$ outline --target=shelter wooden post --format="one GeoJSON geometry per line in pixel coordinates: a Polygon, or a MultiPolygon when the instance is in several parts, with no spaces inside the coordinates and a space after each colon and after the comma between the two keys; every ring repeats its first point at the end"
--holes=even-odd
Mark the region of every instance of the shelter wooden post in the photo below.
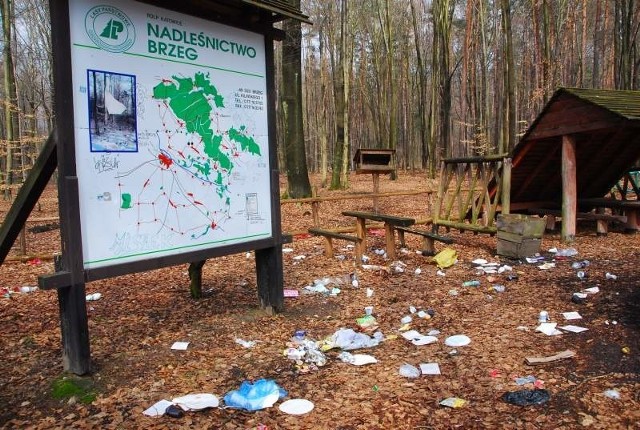
{"type": "Polygon", "coordinates": [[[575,139],[570,135],[562,135],[562,186],[563,190],[562,195],[562,222],[561,237],[564,242],[572,242],[575,240],[576,228],[577,204],[576,164],[575,143],[575,139]]]}
{"type": "Polygon", "coordinates": [[[502,214],[510,214],[510,205],[511,183],[511,174],[512,162],[511,158],[504,158],[502,165],[503,166],[502,173],[502,189],[501,202],[502,214]]]}

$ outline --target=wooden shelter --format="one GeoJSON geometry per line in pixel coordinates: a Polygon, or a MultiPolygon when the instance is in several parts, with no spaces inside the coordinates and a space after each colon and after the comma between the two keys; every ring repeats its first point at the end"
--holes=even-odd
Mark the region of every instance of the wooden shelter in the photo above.
{"type": "Polygon", "coordinates": [[[560,88],[554,94],[512,152],[511,193],[511,211],[534,209],[561,209],[563,239],[571,241],[575,235],[577,208],[586,209],[594,208],[596,199],[603,199],[640,157],[640,91],[560,88]]]}
{"type": "Polygon", "coordinates": [[[373,191],[374,195],[373,202],[373,208],[374,212],[378,212],[379,176],[381,174],[389,174],[395,171],[395,149],[390,149],[357,148],[353,158],[356,174],[372,174],[373,180],[373,191]]]}

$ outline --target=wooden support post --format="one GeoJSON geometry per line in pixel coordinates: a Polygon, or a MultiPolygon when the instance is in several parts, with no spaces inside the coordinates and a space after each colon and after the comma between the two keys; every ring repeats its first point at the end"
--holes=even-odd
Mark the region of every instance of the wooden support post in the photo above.
{"type": "Polygon", "coordinates": [[[26,255],[27,253],[26,229],[26,226],[25,226],[21,229],[19,238],[20,248],[20,255],[26,255]]]}
{"type": "Polygon", "coordinates": [[[502,183],[502,189],[501,202],[502,214],[510,214],[510,205],[511,183],[511,174],[512,162],[511,158],[506,158],[503,160],[502,183]]]}
{"type": "Polygon", "coordinates": [[[402,230],[397,230],[399,241],[401,247],[404,248],[406,247],[405,236],[404,231],[402,230]]]}
{"type": "Polygon", "coordinates": [[[356,218],[356,235],[358,238],[358,242],[356,242],[356,256],[358,265],[362,263],[362,256],[366,250],[366,227],[365,222],[367,221],[363,218],[356,218]]]}
{"type": "Polygon", "coordinates": [[[312,211],[313,221],[314,227],[318,227],[320,226],[319,217],[319,205],[320,205],[319,201],[313,201],[311,205],[312,207],[312,211]]]}
{"type": "Polygon", "coordinates": [[[562,222],[561,239],[565,242],[572,242],[575,240],[576,228],[577,203],[576,166],[575,139],[570,135],[563,135],[562,140],[562,185],[563,189],[562,198],[562,222]]]}
{"type": "Polygon", "coordinates": [[[198,299],[202,297],[202,269],[206,261],[207,260],[200,260],[202,261],[192,262],[189,264],[188,271],[190,282],[190,294],[193,299],[198,299]]]}
{"type": "Polygon", "coordinates": [[[284,311],[283,273],[282,245],[278,245],[272,247],[256,250],[255,255],[257,282],[259,301],[262,308],[271,314],[284,311]]]}
{"type": "Polygon", "coordinates": [[[549,231],[555,231],[556,219],[557,218],[553,215],[546,215],[546,224],[545,229],[549,231]]]}
{"type": "Polygon", "coordinates": [[[389,223],[384,223],[385,232],[386,250],[387,256],[391,259],[395,259],[396,255],[395,250],[395,246],[394,229],[393,225],[389,223]]]}
{"type": "MultiPolygon", "coordinates": [[[[597,236],[606,236],[608,232],[608,222],[605,220],[597,219],[596,222],[597,232],[597,236]]],[[[597,207],[599,208],[596,208],[596,213],[599,214],[604,214],[605,212],[605,208],[601,207],[597,207]]]]}
{"type": "Polygon", "coordinates": [[[628,208],[624,210],[627,217],[627,221],[625,225],[625,230],[630,231],[638,231],[639,227],[638,224],[638,220],[637,209],[628,208]]]}
{"type": "Polygon", "coordinates": [[[379,193],[379,173],[373,173],[373,191],[374,195],[373,200],[373,212],[378,213],[379,209],[378,202],[378,198],[377,194],[379,193]]]}
{"type": "Polygon", "coordinates": [[[423,255],[427,255],[431,256],[435,255],[435,250],[434,241],[432,238],[424,236],[423,239],[423,244],[422,251],[423,255]]]}
{"type": "MultiPolygon", "coordinates": [[[[327,236],[323,236],[324,240],[325,250],[325,256],[329,258],[333,258],[334,256],[333,249],[332,238],[327,236]]],[[[356,246],[357,248],[357,243],[356,246]]]]}

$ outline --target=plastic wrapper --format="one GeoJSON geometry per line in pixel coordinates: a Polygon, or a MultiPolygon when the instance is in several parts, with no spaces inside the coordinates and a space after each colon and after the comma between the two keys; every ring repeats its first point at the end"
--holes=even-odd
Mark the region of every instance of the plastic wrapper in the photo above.
{"type": "Polygon", "coordinates": [[[273,406],[279,399],[287,395],[286,391],[280,387],[273,380],[261,379],[252,383],[244,380],[238,390],[232,390],[224,396],[224,402],[227,407],[242,409],[253,411],[259,410],[273,406]]]}

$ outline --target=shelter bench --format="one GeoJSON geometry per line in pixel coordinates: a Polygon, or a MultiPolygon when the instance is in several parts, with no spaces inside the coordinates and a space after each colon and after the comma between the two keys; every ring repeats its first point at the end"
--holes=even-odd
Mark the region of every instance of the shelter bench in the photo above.
{"type": "Polygon", "coordinates": [[[582,199],[578,199],[578,205],[581,207],[595,207],[597,212],[601,212],[606,208],[622,210],[626,218],[625,228],[629,231],[636,231],[639,229],[638,222],[638,213],[640,210],[640,201],[636,200],[618,200],[611,198],[584,198],[582,199]]]}
{"type": "MultiPolygon", "coordinates": [[[[627,225],[627,216],[625,215],[605,214],[603,207],[596,208],[596,213],[590,212],[578,212],[576,215],[576,220],[596,221],[597,233],[599,235],[606,235],[608,232],[608,224],[615,222],[627,225]]],[[[546,229],[551,231],[555,230],[556,217],[562,217],[561,210],[541,209],[529,209],[527,213],[546,216],[547,220],[546,229]]]]}
{"type": "Polygon", "coordinates": [[[423,237],[423,243],[422,256],[431,256],[435,255],[435,251],[434,242],[437,241],[449,244],[455,243],[453,239],[449,237],[439,235],[432,232],[410,228],[404,227],[396,227],[395,229],[398,233],[399,240],[402,247],[405,247],[405,241],[404,234],[407,233],[418,235],[423,237]]]}
{"type": "Polygon", "coordinates": [[[337,239],[349,241],[355,243],[356,261],[360,264],[362,256],[362,248],[360,245],[360,238],[356,236],[349,235],[335,232],[328,230],[317,228],[308,229],[309,233],[317,236],[321,236],[324,238],[325,250],[325,255],[330,258],[334,256],[332,239],[337,239]]]}
{"type": "Polygon", "coordinates": [[[394,259],[396,255],[395,250],[394,230],[398,227],[408,227],[415,224],[415,219],[411,218],[388,215],[372,212],[347,211],[343,211],[342,215],[356,218],[356,235],[360,242],[360,249],[362,253],[366,247],[366,220],[383,222],[385,231],[385,249],[388,257],[394,259]]]}

